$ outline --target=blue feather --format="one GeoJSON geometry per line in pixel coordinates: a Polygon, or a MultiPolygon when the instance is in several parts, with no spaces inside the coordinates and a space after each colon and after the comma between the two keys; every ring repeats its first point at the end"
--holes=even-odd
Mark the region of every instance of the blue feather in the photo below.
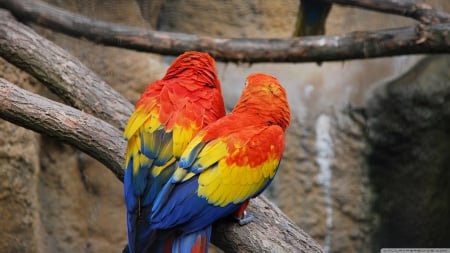
{"type": "Polygon", "coordinates": [[[173,156],[173,141],[172,132],[165,132],[165,130],[163,136],[162,134],[161,142],[157,159],[156,158],[155,165],[158,166],[162,166],[166,164],[173,156]]]}
{"type": "Polygon", "coordinates": [[[170,229],[176,227],[179,232],[186,233],[191,233],[210,225],[218,219],[229,215],[236,211],[240,206],[242,204],[235,204],[231,203],[223,207],[217,206],[210,204],[207,199],[197,195],[198,183],[198,176],[196,176],[180,184],[173,184],[167,183],[160,192],[168,193],[165,199],[158,197],[152,210],[152,214],[150,222],[153,229],[170,229]]]}
{"type": "Polygon", "coordinates": [[[173,163],[163,170],[161,172],[157,177],[153,178],[152,174],[148,176],[152,178],[151,186],[148,192],[145,196],[143,203],[143,205],[147,206],[153,205],[153,203],[166,182],[168,181],[171,175],[172,175],[176,168],[177,163],[175,162],[173,163]]]}
{"type": "Polygon", "coordinates": [[[158,157],[159,151],[163,137],[164,133],[164,129],[159,129],[150,134],[147,133],[143,130],[140,131],[140,136],[141,150],[143,154],[151,159],[154,159],[158,157]]]}
{"type": "Polygon", "coordinates": [[[131,157],[127,166],[125,170],[124,177],[124,188],[125,192],[124,193],[125,197],[126,205],[129,209],[133,209],[136,207],[137,203],[137,199],[134,193],[133,192],[132,184],[133,178],[133,173],[132,169],[133,165],[133,157],[131,157]]]}
{"type": "Polygon", "coordinates": [[[185,154],[180,158],[179,162],[179,166],[182,168],[189,168],[194,162],[197,158],[198,154],[203,148],[206,144],[205,142],[201,142],[198,144],[193,148],[192,149],[187,157],[186,158],[185,154]]]}
{"type": "Polygon", "coordinates": [[[211,225],[204,228],[193,233],[185,234],[184,234],[177,236],[173,242],[172,251],[172,253],[191,253],[192,248],[196,245],[201,244],[206,244],[200,248],[204,248],[206,253],[208,252],[208,245],[210,241],[211,235],[212,227],[211,225]]]}

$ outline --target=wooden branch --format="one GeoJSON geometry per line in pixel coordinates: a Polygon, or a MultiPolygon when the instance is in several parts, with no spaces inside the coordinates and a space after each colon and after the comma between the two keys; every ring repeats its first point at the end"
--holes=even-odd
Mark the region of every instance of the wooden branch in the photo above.
{"type": "Polygon", "coordinates": [[[53,7],[47,4],[26,0],[1,0],[0,7],[9,9],[20,21],[31,22],[53,29],[74,37],[82,37],[106,45],[119,47],[168,55],[178,55],[186,51],[192,50],[208,52],[219,61],[232,62],[313,62],[332,61],[414,54],[427,54],[450,53],[450,23],[437,24],[426,26],[418,26],[370,32],[355,32],[338,36],[321,36],[303,37],[288,39],[224,39],[193,35],[189,34],[154,31],[108,23],[91,19],[53,7]]]}
{"type": "MultiPolygon", "coordinates": [[[[90,115],[65,105],[53,101],[19,88],[5,80],[0,78],[0,117],[21,126],[43,134],[49,135],[72,145],[95,158],[105,165],[123,182],[123,176],[124,152],[126,143],[122,138],[121,132],[107,123],[90,115]]],[[[319,245],[309,236],[300,229],[277,208],[263,197],[252,200],[249,210],[256,216],[256,221],[242,227],[236,224],[222,221],[215,226],[213,243],[217,244],[227,252],[278,252],[323,252],[319,245]]]]}
{"type": "Polygon", "coordinates": [[[107,167],[123,182],[123,155],[125,151],[126,144],[122,137],[122,133],[118,129],[99,119],[88,114],[68,106],[43,97],[22,89],[4,79],[0,78],[0,117],[13,123],[45,135],[51,136],[72,145],[101,162],[107,167]]]}
{"type": "Polygon", "coordinates": [[[112,89],[99,77],[89,69],[82,64],[79,60],[66,52],[55,44],[37,34],[30,28],[16,21],[14,17],[8,12],[0,9],[0,56],[13,64],[29,73],[40,81],[67,103],[86,112],[93,114],[122,129],[133,109],[132,104],[119,93],[112,89]]]}
{"type": "Polygon", "coordinates": [[[282,252],[294,252],[317,253],[324,252],[322,248],[307,234],[296,226],[280,209],[270,202],[267,198],[261,196],[251,201],[248,209],[249,213],[255,216],[255,220],[250,224],[243,226],[238,225],[235,221],[222,221],[216,224],[213,228],[212,242],[227,253],[248,253],[259,252],[263,253],[282,252]]]}
{"type": "Polygon", "coordinates": [[[450,22],[450,14],[445,12],[434,9],[428,4],[422,3],[416,0],[349,0],[327,0],[327,1],[342,5],[348,5],[352,6],[380,12],[393,14],[400,15],[418,20],[419,21],[424,24],[429,24],[446,23],[450,22]]]}

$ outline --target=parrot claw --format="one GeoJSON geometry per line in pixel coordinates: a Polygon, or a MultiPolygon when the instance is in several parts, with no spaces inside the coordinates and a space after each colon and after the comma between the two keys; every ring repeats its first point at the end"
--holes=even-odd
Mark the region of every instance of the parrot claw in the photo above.
{"type": "Polygon", "coordinates": [[[239,217],[235,217],[239,224],[239,225],[243,226],[253,221],[254,220],[254,216],[250,214],[246,211],[244,211],[244,213],[239,217]]]}

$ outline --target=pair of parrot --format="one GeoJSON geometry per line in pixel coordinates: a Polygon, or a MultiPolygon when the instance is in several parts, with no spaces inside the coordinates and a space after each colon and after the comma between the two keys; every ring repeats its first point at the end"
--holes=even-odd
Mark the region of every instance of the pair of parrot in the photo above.
{"type": "Polygon", "coordinates": [[[124,136],[128,142],[125,167],[124,190],[127,211],[128,245],[127,251],[131,253],[162,252],[207,252],[211,234],[212,223],[223,217],[231,215],[244,219],[244,211],[250,199],[260,194],[269,184],[275,176],[285,145],[285,132],[290,122],[290,112],[285,90],[274,77],[260,73],[248,76],[241,97],[230,114],[226,115],[220,84],[216,70],[214,59],[205,53],[195,52],[186,52],[178,57],[168,69],[164,77],[148,86],[137,103],[124,132],[124,136]]]}

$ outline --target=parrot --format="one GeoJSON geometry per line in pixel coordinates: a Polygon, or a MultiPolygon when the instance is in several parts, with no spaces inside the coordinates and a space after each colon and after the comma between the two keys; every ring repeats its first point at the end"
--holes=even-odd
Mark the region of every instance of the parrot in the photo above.
{"type": "Polygon", "coordinates": [[[300,2],[295,31],[293,35],[295,37],[302,36],[319,35],[323,35],[325,32],[325,22],[328,15],[330,11],[332,4],[324,0],[301,0],[300,2]]]}
{"type": "Polygon", "coordinates": [[[249,200],[256,197],[266,189],[273,179],[278,169],[285,145],[285,132],[290,123],[290,110],[285,89],[281,85],[275,77],[262,73],[256,73],[248,76],[240,98],[231,112],[227,115],[208,125],[199,131],[188,145],[179,159],[176,169],[161,190],[153,204],[149,221],[153,236],[171,242],[170,248],[167,244],[163,247],[154,248],[152,252],[192,253],[207,252],[211,234],[212,224],[217,220],[234,214],[247,206],[249,200]]]}
{"type": "Polygon", "coordinates": [[[144,91],[135,106],[135,110],[130,117],[124,131],[124,137],[127,142],[127,148],[125,156],[124,189],[125,204],[127,211],[128,253],[146,252],[149,245],[150,228],[147,221],[154,201],[158,193],[174,171],[176,163],[191,140],[200,129],[224,116],[226,112],[214,59],[206,53],[192,51],[186,52],[175,59],[166,72],[162,79],[152,82],[144,91]]]}

